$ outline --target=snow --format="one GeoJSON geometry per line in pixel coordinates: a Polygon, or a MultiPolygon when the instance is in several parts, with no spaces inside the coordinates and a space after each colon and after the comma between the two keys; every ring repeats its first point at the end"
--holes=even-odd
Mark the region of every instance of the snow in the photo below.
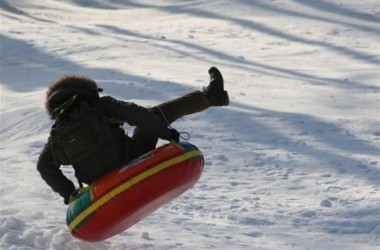
{"type": "MultiPolygon", "coordinates": [[[[329,0],[319,1],[297,0],[242,0],[230,1],[180,0],[133,1],[111,0],[33,0],[2,0],[0,4],[1,22],[1,67],[0,72],[1,110],[1,156],[0,249],[71,249],[92,250],[115,249],[316,249],[375,250],[380,246],[380,1],[329,0]],[[191,134],[190,142],[198,146],[205,155],[206,167],[201,179],[193,188],[123,233],[104,242],[94,243],[81,242],[70,235],[65,224],[66,207],[61,198],[50,190],[36,171],[36,161],[48,135],[51,124],[44,110],[45,90],[50,83],[65,74],[78,74],[93,77],[104,89],[106,94],[147,106],[154,105],[202,88],[208,83],[207,69],[214,64],[225,76],[225,85],[230,94],[231,106],[213,109],[178,120],[173,127],[191,134]]],[[[65,172],[72,177],[71,168],[65,168],[65,172]]],[[[133,129],[126,126],[128,133],[133,129]]]]}

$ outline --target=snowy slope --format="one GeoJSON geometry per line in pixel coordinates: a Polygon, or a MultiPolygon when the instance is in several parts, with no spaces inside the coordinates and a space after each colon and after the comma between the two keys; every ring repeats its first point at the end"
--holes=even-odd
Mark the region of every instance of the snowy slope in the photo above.
{"type": "MultiPolygon", "coordinates": [[[[48,0],[1,0],[1,63],[0,67],[1,115],[0,249],[223,249],[324,249],[367,250],[378,249],[380,242],[380,3],[376,0],[359,1],[349,0],[238,0],[232,1],[180,0],[64,0],[60,1],[48,0]],[[184,118],[174,124],[177,129],[191,133],[191,141],[203,151],[206,161],[206,170],[194,188],[120,235],[101,243],[93,244],[81,242],[71,237],[65,226],[65,208],[61,198],[48,188],[35,170],[36,162],[51,125],[44,111],[44,96],[47,85],[63,74],[79,74],[94,78],[105,90],[106,94],[147,106],[156,104],[201,88],[208,83],[207,69],[214,64],[224,75],[231,102],[229,107],[209,109],[203,113],[184,118]]],[[[68,167],[65,173],[73,175],[68,167]]],[[[134,128],[126,127],[129,132],[134,128]]]]}

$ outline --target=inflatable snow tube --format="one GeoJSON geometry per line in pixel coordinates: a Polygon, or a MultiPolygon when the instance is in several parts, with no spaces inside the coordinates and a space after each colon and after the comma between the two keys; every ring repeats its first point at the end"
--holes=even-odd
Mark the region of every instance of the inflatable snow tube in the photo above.
{"type": "Polygon", "coordinates": [[[144,218],[166,203],[175,198],[187,190],[195,184],[199,178],[202,172],[204,164],[202,153],[194,145],[184,142],[167,144],[153,150],[128,163],[127,165],[113,171],[95,182],[81,191],[74,201],[69,204],[67,212],[66,220],[69,230],[74,237],[86,241],[92,242],[105,240],[125,230],[144,218]]]}

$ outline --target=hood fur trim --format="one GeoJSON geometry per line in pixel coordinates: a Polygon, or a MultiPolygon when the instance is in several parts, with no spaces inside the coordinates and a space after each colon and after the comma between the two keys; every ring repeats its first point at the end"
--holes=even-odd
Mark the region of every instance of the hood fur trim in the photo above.
{"type": "Polygon", "coordinates": [[[46,96],[45,107],[50,119],[53,119],[52,115],[54,110],[74,95],[77,94],[81,95],[81,93],[86,92],[90,93],[93,98],[99,97],[98,91],[99,91],[98,87],[95,81],[89,78],[83,76],[67,75],[69,76],[64,76],[49,86],[46,92],[46,96]],[[78,90],[78,93],[75,91],[78,90]],[[68,91],[61,91],[66,90],[68,91]]]}

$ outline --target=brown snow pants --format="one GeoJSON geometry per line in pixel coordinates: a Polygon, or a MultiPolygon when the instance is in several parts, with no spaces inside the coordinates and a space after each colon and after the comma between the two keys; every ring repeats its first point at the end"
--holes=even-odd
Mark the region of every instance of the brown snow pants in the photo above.
{"type": "MultiPolygon", "coordinates": [[[[195,91],[179,98],[172,100],[150,108],[153,113],[166,124],[170,124],[176,120],[184,116],[200,112],[210,107],[209,101],[206,97],[203,92],[199,91],[195,91]]],[[[150,135],[140,127],[136,127],[133,133],[132,138],[126,138],[130,141],[127,142],[127,162],[155,148],[159,138],[150,135]]]]}

